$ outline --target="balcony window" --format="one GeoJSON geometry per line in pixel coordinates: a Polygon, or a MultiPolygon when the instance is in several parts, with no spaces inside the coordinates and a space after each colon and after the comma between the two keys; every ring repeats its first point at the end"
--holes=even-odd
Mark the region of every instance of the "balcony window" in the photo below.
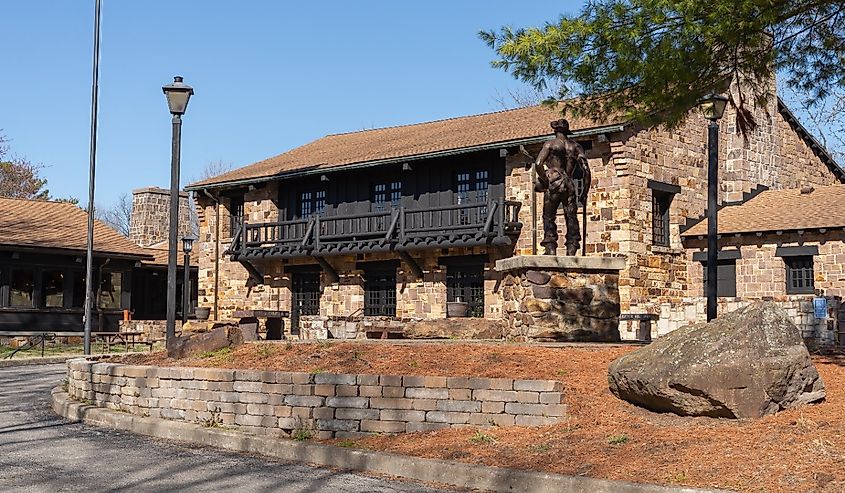
{"type": "Polygon", "coordinates": [[[469,202],[480,202],[485,203],[487,202],[489,183],[489,174],[487,170],[479,170],[475,171],[462,171],[457,174],[457,203],[461,204],[469,202]]]}
{"type": "Polygon", "coordinates": [[[364,287],[365,291],[365,299],[364,314],[367,316],[396,316],[396,270],[380,270],[378,271],[366,271],[364,287]]]}
{"type": "Polygon", "coordinates": [[[230,198],[230,204],[229,208],[230,218],[229,228],[230,235],[234,236],[238,232],[242,225],[244,220],[244,196],[236,196],[230,198]]]}
{"type": "Polygon", "coordinates": [[[373,186],[373,202],[375,210],[385,210],[389,204],[392,207],[397,207],[400,205],[402,194],[402,181],[392,181],[388,183],[378,183],[373,186]]]}
{"type": "Polygon", "coordinates": [[[301,192],[299,196],[299,201],[298,208],[300,217],[303,218],[307,217],[313,214],[323,214],[326,206],[326,190],[311,190],[301,192]]]}

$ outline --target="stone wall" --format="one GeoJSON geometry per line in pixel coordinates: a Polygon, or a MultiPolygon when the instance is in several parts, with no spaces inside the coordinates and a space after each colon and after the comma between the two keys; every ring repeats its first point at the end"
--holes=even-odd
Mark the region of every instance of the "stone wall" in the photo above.
{"type": "MultiPolygon", "coordinates": [[[[815,319],[813,304],[814,295],[793,295],[770,298],[786,311],[800,332],[809,350],[832,348],[840,345],[836,314],[841,301],[840,297],[827,297],[829,310],[828,317],[820,319],[815,319]]],[[[674,304],[666,303],[660,306],[659,319],[651,325],[652,330],[651,334],[652,338],[659,337],[679,328],[706,321],[706,297],[691,297],[674,304]]],[[[755,299],[731,298],[722,297],[718,301],[718,310],[720,314],[733,311],[753,303],[755,299]]],[[[623,340],[637,340],[637,321],[632,321],[620,322],[620,332],[623,340]]]]}
{"type": "Polygon", "coordinates": [[[565,418],[567,409],[562,396],[563,385],[557,381],[462,377],[311,373],[194,368],[167,368],[125,365],[77,359],[68,362],[68,393],[73,398],[99,406],[139,415],[234,428],[247,432],[280,436],[310,432],[317,438],[358,437],[373,433],[396,433],[428,431],[452,427],[475,426],[535,426],[553,424],[565,418]]]}
{"type": "Polygon", "coordinates": [[[618,271],[624,264],[624,259],[532,256],[522,256],[500,261],[496,268],[504,273],[502,296],[505,301],[505,310],[511,337],[524,340],[583,341],[615,342],[620,339],[618,328],[620,311],[618,285],[619,278],[618,271]]]}
{"type": "MultiPolygon", "coordinates": [[[[141,247],[147,247],[168,241],[169,234],[170,200],[170,190],[155,187],[133,190],[132,207],[129,239],[141,247]]],[[[178,229],[179,239],[193,234],[192,215],[191,208],[195,205],[189,201],[188,193],[180,192],[179,197],[179,222],[178,229]]]]}
{"type": "MultiPolygon", "coordinates": [[[[165,339],[166,327],[166,320],[121,320],[119,323],[119,332],[141,332],[144,334],[138,340],[151,341],[156,341],[165,339]]],[[[181,320],[176,319],[176,333],[181,333],[181,320]]]]}

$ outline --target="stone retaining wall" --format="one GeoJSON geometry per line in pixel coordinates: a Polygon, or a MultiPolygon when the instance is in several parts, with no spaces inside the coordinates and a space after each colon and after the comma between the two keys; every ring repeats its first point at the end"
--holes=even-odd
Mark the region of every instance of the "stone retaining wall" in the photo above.
{"type": "Polygon", "coordinates": [[[259,434],[290,435],[306,429],[319,438],[353,438],[372,433],[395,433],[428,431],[451,427],[476,426],[533,426],[553,424],[564,418],[568,407],[561,403],[563,384],[557,381],[486,378],[284,372],[199,368],[167,368],[125,365],[79,359],[68,361],[68,393],[72,398],[95,405],[135,414],[204,424],[208,426],[225,426],[259,434]]]}

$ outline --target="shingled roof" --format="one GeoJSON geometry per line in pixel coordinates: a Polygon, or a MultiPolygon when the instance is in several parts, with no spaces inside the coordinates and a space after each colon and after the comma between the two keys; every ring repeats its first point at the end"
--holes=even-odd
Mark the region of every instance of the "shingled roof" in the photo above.
{"type": "MultiPolygon", "coordinates": [[[[199,189],[228,184],[241,183],[298,172],[319,170],[350,165],[377,164],[399,160],[408,160],[433,157],[456,150],[472,151],[496,144],[517,143],[529,139],[551,136],[550,121],[560,118],[560,112],[545,105],[539,105],[516,109],[401,126],[330,135],[271,158],[189,185],[188,189],[199,189]]],[[[590,119],[569,117],[570,128],[575,133],[621,125],[622,121],[611,119],[599,123],[590,119]]]]}
{"type": "MultiPolygon", "coordinates": [[[[49,201],[0,198],[0,247],[51,249],[85,252],[87,243],[87,213],[73,204],[49,201]]],[[[102,222],[95,220],[94,227],[94,251],[99,254],[122,255],[144,259],[153,257],[150,253],[135,244],[102,222]]]]}
{"type": "MultiPolygon", "coordinates": [[[[723,235],[728,234],[744,234],[748,233],[840,228],[845,226],[845,185],[831,185],[812,188],[798,189],[772,190],[764,191],[743,204],[723,207],[718,213],[718,233],[723,235]]],[[[707,219],[693,226],[681,235],[686,238],[707,235],[707,219]]]]}

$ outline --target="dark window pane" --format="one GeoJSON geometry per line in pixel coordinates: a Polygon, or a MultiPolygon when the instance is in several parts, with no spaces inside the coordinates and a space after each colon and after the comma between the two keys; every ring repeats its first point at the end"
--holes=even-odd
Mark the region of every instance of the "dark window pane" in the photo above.
{"type": "Polygon", "coordinates": [[[794,257],[785,257],[784,259],[786,266],[786,278],[787,282],[786,291],[789,294],[809,294],[814,293],[814,268],[812,256],[798,256],[794,257]]]}
{"type": "Polygon", "coordinates": [[[101,308],[109,308],[116,309],[121,307],[122,277],[122,273],[118,272],[103,272],[99,292],[99,301],[98,306],[101,308]]]}
{"type": "Polygon", "coordinates": [[[234,197],[230,198],[230,206],[229,210],[230,214],[230,234],[233,235],[237,233],[243,223],[244,213],[244,199],[241,195],[240,197],[234,197]]]}
{"type": "Polygon", "coordinates": [[[300,196],[299,213],[301,217],[309,216],[312,212],[312,196],[311,192],[302,192],[300,196]]]}
{"type": "Polygon", "coordinates": [[[670,227],[669,213],[671,202],[673,198],[673,194],[652,190],[653,236],[653,244],[657,246],[670,246],[670,239],[669,235],[670,227]]]}
{"type": "Polygon", "coordinates": [[[43,307],[56,307],[61,308],[64,304],[64,272],[55,270],[46,270],[42,272],[42,280],[41,303],[43,307]]]}
{"type": "Polygon", "coordinates": [[[12,269],[10,276],[10,284],[9,288],[10,294],[10,306],[17,307],[33,307],[34,272],[31,270],[12,269]]]}
{"type": "Polygon", "coordinates": [[[317,214],[321,214],[324,212],[326,203],[326,193],[324,190],[320,190],[315,193],[315,200],[314,209],[317,214]]]}
{"type": "Polygon", "coordinates": [[[72,297],[72,308],[80,308],[84,307],[85,295],[85,274],[82,270],[73,272],[72,289],[73,290],[72,297]]]}
{"type": "Polygon", "coordinates": [[[366,272],[365,277],[365,300],[364,314],[368,316],[396,316],[396,276],[395,271],[379,271],[377,272],[366,272]]]}
{"type": "Polygon", "coordinates": [[[450,265],[447,269],[446,279],[447,281],[447,302],[464,302],[468,304],[468,310],[471,317],[484,317],[484,289],[483,264],[472,263],[472,264],[457,266],[450,265]]]}
{"type": "MultiPolygon", "coordinates": [[[[736,260],[719,260],[717,266],[717,297],[736,297],[736,260]]],[[[704,274],[704,296],[706,296],[708,279],[707,268],[707,262],[702,263],[704,274]]]]}

